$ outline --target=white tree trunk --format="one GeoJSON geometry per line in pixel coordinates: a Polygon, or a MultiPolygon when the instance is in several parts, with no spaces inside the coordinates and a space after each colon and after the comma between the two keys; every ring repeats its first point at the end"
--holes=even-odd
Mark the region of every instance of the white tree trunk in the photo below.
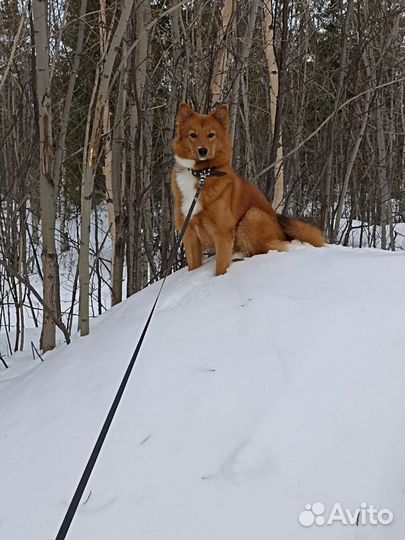
{"type": "MultiPolygon", "coordinates": [[[[274,45],[274,20],[272,0],[264,0],[265,15],[264,18],[265,44],[265,52],[270,80],[270,99],[271,121],[273,136],[274,138],[276,114],[278,102],[279,90],[279,76],[274,45]]],[[[280,133],[279,141],[279,145],[277,149],[276,162],[274,169],[275,187],[274,186],[273,206],[277,212],[281,213],[283,209],[282,204],[284,188],[283,156],[282,137],[280,133]]]]}
{"type": "MultiPolygon", "coordinates": [[[[56,192],[52,175],[52,129],[49,80],[49,48],[47,30],[47,2],[43,0],[33,0],[32,5],[33,20],[35,40],[37,97],[38,101],[40,166],[40,203],[43,247],[42,252],[43,276],[43,300],[50,308],[56,317],[58,317],[59,278],[55,238],[56,203],[56,192]]],[[[41,347],[44,352],[54,348],[56,340],[55,331],[55,322],[48,312],[44,310],[41,340],[41,347]]]]}
{"type": "Polygon", "coordinates": [[[228,70],[229,56],[227,48],[227,36],[233,20],[236,4],[235,0],[225,0],[221,12],[221,28],[220,32],[221,38],[221,44],[218,51],[214,66],[212,79],[211,80],[211,104],[213,108],[220,102],[225,85],[228,70]]]}
{"type": "Polygon", "coordinates": [[[79,266],[80,284],[79,315],[80,332],[82,336],[89,334],[89,253],[90,221],[94,182],[94,177],[102,134],[104,112],[109,95],[109,89],[114,63],[130,18],[134,0],[123,0],[120,18],[110,44],[100,76],[100,84],[98,90],[92,129],[86,166],[83,172],[81,191],[81,233],[79,266]]]}
{"type": "MultiPolygon", "coordinates": [[[[104,165],[102,170],[105,178],[107,211],[110,235],[111,233],[113,250],[114,252],[116,233],[114,203],[113,197],[112,180],[112,155],[111,132],[110,111],[108,99],[104,108],[102,121],[103,125],[103,131],[105,135],[104,152],[104,165]]],[[[102,58],[105,58],[108,47],[107,22],[106,17],[106,0],[100,0],[100,26],[99,30],[100,38],[100,53],[102,58]]],[[[113,279],[113,264],[111,267],[111,282],[113,279]]]]}

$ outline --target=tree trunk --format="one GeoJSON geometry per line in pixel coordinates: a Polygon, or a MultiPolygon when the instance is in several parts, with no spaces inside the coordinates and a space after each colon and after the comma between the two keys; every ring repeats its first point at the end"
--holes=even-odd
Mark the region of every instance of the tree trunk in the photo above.
{"type": "MultiPolygon", "coordinates": [[[[344,207],[344,204],[348,187],[354,164],[357,155],[364,135],[368,120],[369,111],[371,96],[371,92],[368,87],[365,97],[364,111],[362,115],[362,122],[358,133],[355,139],[353,147],[350,153],[349,160],[346,169],[342,187],[340,194],[335,217],[335,222],[331,241],[336,243],[337,236],[339,231],[340,223],[344,207]]],[[[369,80],[367,80],[365,84],[369,85],[369,80]]]]}
{"type": "Polygon", "coordinates": [[[137,0],[132,27],[132,34],[137,37],[139,41],[132,58],[132,70],[130,80],[129,108],[130,134],[130,176],[128,192],[128,231],[127,254],[127,295],[135,294],[142,286],[141,225],[141,210],[143,186],[143,175],[145,168],[143,161],[144,152],[142,135],[143,129],[147,122],[145,115],[146,100],[144,100],[144,94],[146,82],[148,50],[148,40],[149,32],[146,27],[150,22],[150,5],[142,0],[137,0]]]}
{"type": "MultiPolygon", "coordinates": [[[[270,80],[270,104],[272,135],[273,141],[271,155],[271,162],[276,161],[274,169],[274,182],[273,207],[278,213],[282,213],[283,207],[282,203],[284,190],[283,151],[282,145],[281,122],[282,96],[279,92],[280,88],[280,75],[276,59],[276,55],[274,39],[274,31],[275,21],[273,5],[273,0],[264,0],[265,14],[264,20],[265,40],[265,51],[270,80]]],[[[281,58],[282,70],[286,65],[287,48],[288,12],[288,0],[283,0],[283,32],[281,52],[281,58]]]]}
{"type": "MultiPolygon", "coordinates": [[[[112,241],[111,281],[113,281],[113,268],[114,250],[116,235],[115,215],[113,194],[112,179],[112,146],[111,142],[112,136],[111,131],[110,112],[109,101],[107,98],[102,117],[104,138],[104,164],[102,170],[105,180],[107,213],[110,233],[112,241]]],[[[100,42],[100,56],[105,59],[108,48],[108,38],[106,14],[106,0],[100,0],[100,26],[99,30],[100,42]]]]}
{"type": "MultiPolygon", "coordinates": [[[[337,115],[331,123],[327,141],[328,150],[326,160],[326,166],[324,184],[324,189],[321,213],[321,222],[320,226],[322,230],[326,232],[329,227],[329,214],[331,206],[332,172],[335,137],[335,125],[337,117],[337,115]]],[[[344,20],[342,33],[340,57],[339,76],[334,104],[335,113],[344,99],[345,93],[345,82],[347,78],[348,42],[348,33],[350,26],[353,10],[353,0],[348,0],[346,8],[346,12],[344,20]]]]}
{"type": "MultiPolygon", "coordinates": [[[[112,275],[112,305],[116,305],[122,301],[122,292],[123,274],[125,251],[125,206],[124,202],[125,174],[125,159],[123,159],[124,141],[124,116],[126,111],[127,95],[126,89],[127,81],[127,63],[126,61],[121,69],[115,118],[113,131],[112,150],[112,190],[115,219],[115,238],[113,244],[112,275]]],[[[124,58],[126,53],[126,48],[123,43],[122,51],[124,58]]]]}
{"type": "MultiPolygon", "coordinates": [[[[43,244],[42,257],[43,273],[44,277],[43,284],[43,300],[50,308],[54,314],[55,318],[59,318],[60,314],[58,303],[58,288],[59,282],[58,265],[55,241],[56,203],[56,191],[52,175],[52,129],[49,82],[49,50],[47,28],[47,2],[43,0],[33,0],[32,6],[35,41],[36,65],[36,84],[38,104],[40,167],[40,202],[42,229],[42,240],[43,244]]],[[[54,348],[56,343],[55,322],[48,311],[44,311],[41,338],[41,348],[45,352],[54,348]]]]}
{"type": "Polygon", "coordinates": [[[89,331],[89,252],[90,220],[95,171],[98,158],[99,148],[101,141],[104,110],[107,102],[110,82],[115,59],[128,24],[134,0],[123,0],[120,18],[108,50],[100,78],[92,129],[86,166],[83,172],[81,199],[81,232],[79,266],[80,286],[79,315],[80,332],[82,336],[88,335],[89,331]]]}
{"type": "Polygon", "coordinates": [[[259,0],[252,0],[250,4],[250,8],[247,26],[246,29],[245,34],[240,40],[240,45],[239,60],[237,64],[237,70],[232,89],[232,97],[230,111],[231,134],[233,139],[235,138],[237,111],[239,104],[239,93],[241,82],[242,70],[245,70],[251,47],[253,34],[258,10],[259,0]]]}
{"type": "Polygon", "coordinates": [[[213,74],[211,80],[211,107],[215,107],[221,100],[225,86],[227,76],[229,59],[227,43],[227,36],[231,29],[236,7],[236,0],[225,0],[221,12],[220,46],[219,45],[214,63],[213,74]]]}

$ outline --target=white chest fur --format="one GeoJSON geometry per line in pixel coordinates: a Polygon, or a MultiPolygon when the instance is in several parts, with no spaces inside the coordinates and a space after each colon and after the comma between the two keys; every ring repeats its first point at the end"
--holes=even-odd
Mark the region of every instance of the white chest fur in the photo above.
{"type": "MultiPolygon", "coordinates": [[[[186,217],[196,192],[195,185],[196,179],[188,169],[193,167],[195,165],[195,161],[181,158],[175,155],[175,160],[182,168],[180,171],[176,172],[176,178],[177,184],[181,192],[182,198],[181,209],[184,217],[186,217]]],[[[193,215],[196,215],[201,209],[201,203],[198,201],[193,211],[193,215]]]]}

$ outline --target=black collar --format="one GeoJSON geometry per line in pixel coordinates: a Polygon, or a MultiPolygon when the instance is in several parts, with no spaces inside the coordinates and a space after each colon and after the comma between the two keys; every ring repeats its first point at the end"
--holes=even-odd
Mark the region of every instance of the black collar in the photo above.
{"type": "Polygon", "coordinates": [[[211,176],[216,177],[226,176],[225,172],[210,168],[198,170],[195,170],[191,168],[187,169],[192,173],[192,175],[201,180],[203,179],[205,182],[205,179],[211,176]]]}

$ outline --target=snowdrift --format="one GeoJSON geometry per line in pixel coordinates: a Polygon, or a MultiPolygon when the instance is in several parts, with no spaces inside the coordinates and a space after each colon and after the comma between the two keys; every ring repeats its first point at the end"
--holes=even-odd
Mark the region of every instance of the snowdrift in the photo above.
{"type": "MultiPolygon", "coordinates": [[[[405,444],[405,302],[405,255],[374,250],[331,247],[320,249],[295,244],[288,253],[270,253],[233,264],[226,276],[213,277],[213,260],[191,274],[183,269],[168,279],[135,369],[68,536],[74,540],[197,539],[245,540],[403,538],[405,534],[404,466],[405,444]],[[389,524],[326,522],[335,502],[353,512],[364,504],[391,511],[393,518],[389,524]]],[[[19,356],[9,370],[0,370],[0,539],[54,538],[142,328],[157,289],[156,283],[94,321],[91,335],[45,355],[45,363],[19,356]]]]}

